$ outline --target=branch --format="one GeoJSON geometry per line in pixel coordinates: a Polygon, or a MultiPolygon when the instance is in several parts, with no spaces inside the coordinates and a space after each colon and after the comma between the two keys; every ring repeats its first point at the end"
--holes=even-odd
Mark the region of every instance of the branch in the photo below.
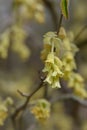
{"type": "Polygon", "coordinates": [[[75,37],[74,39],[74,43],[80,48],[81,48],[87,45],[87,38],[85,38],[82,40],[78,41],[78,40],[81,35],[87,28],[87,24],[82,27],[82,28],[75,37]]]}
{"type": "Polygon", "coordinates": [[[21,111],[25,110],[25,109],[27,106],[29,101],[34,94],[41,88],[46,84],[43,82],[45,78],[44,78],[42,79],[41,80],[38,86],[30,95],[26,95],[21,92],[18,90],[18,91],[21,95],[26,97],[26,101],[23,103],[25,104],[23,104],[15,110],[15,111],[12,116],[11,115],[12,120],[16,120],[15,119],[21,111]]]}
{"type": "Polygon", "coordinates": [[[46,99],[48,99],[49,95],[48,94],[48,87],[47,84],[44,88],[43,98],[44,97],[46,99]]]}
{"type": "Polygon", "coordinates": [[[80,43],[76,42],[76,45],[80,48],[86,47],[87,45],[87,37],[86,39],[84,39],[81,41],[78,42],[80,43]]]}
{"type": "Polygon", "coordinates": [[[74,40],[74,41],[78,40],[78,39],[83,32],[87,29],[87,24],[82,27],[82,28],[75,37],[74,40]]]}
{"type": "Polygon", "coordinates": [[[56,103],[54,102],[61,101],[71,99],[78,102],[79,104],[85,107],[87,107],[87,100],[85,100],[79,97],[72,94],[65,94],[61,95],[55,98],[50,100],[52,104],[53,103],[56,103]]]}
{"type": "Polygon", "coordinates": [[[20,95],[24,97],[28,97],[29,95],[24,93],[19,90],[16,91],[20,94],[20,95]]]}
{"type": "Polygon", "coordinates": [[[57,34],[58,36],[59,32],[62,22],[63,18],[63,14],[61,12],[59,22],[57,30],[57,34]]]}

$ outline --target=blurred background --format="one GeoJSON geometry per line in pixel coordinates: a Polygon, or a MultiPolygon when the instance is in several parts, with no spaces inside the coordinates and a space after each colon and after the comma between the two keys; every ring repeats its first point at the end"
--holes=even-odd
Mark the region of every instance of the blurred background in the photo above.
{"type": "MultiPolygon", "coordinates": [[[[0,97],[3,99],[7,98],[5,97],[10,97],[14,100],[15,106],[19,106],[25,99],[16,91],[20,90],[25,93],[29,93],[35,88],[39,81],[39,71],[40,73],[43,67],[43,64],[40,58],[40,54],[43,47],[43,36],[46,32],[51,31],[55,31],[57,30],[58,22],[60,15],[60,11],[59,0],[42,0],[42,9],[39,15],[39,17],[36,17],[35,11],[33,15],[33,17],[26,18],[29,17],[24,15],[28,13],[22,7],[19,11],[19,14],[17,14],[17,6],[20,6],[15,4],[19,0],[0,0],[0,97]],[[14,48],[16,47],[13,47],[13,51],[11,44],[9,45],[8,50],[3,49],[4,51],[2,51],[3,46],[4,42],[8,41],[9,29],[10,28],[17,31],[13,31],[15,32],[15,36],[13,43],[17,40],[17,44],[20,44],[20,38],[18,37],[23,37],[24,35],[21,29],[19,28],[15,27],[19,25],[20,24],[18,23],[22,24],[23,30],[26,32],[27,36],[25,40],[25,44],[21,50],[21,46],[13,45],[19,47],[15,49],[14,48]],[[17,17],[21,16],[22,21],[17,17]],[[21,12],[24,13],[22,18],[21,12]],[[5,52],[6,50],[6,56],[4,50],[5,52]],[[13,27],[11,26],[14,25],[14,27],[13,27]],[[17,23],[17,25],[14,24],[17,23]],[[23,51],[25,50],[26,52],[23,51]]],[[[34,118],[30,113],[28,109],[24,112],[20,121],[21,122],[21,126],[19,130],[54,130],[87,130],[87,107],[85,107],[81,105],[77,102],[72,100],[65,100],[65,102],[57,102],[54,106],[54,113],[52,113],[50,119],[45,123],[47,124],[38,124],[34,118]]],[[[78,72],[82,75],[85,80],[86,87],[87,85],[87,0],[70,0],[69,13],[69,18],[68,20],[64,19],[62,24],[68,32],[73,32],[75,37],[79,33],[82,28],[84,28],[82,32],[78,38],[75,42],[80,50],[77,54],[76,57],[76,61],[78,69],[78,72]]],[[[0,130],[14,130],[14,129],[11,123],[10,116],[5,122],[3,126],[0,126],[0,130]]],[[[35,99],[41,97],[42,97],[44,89],[42,89],[32,98],[35,99]]],[[[58,91],[57,90],[53,90],[53,94],[54,94],[58,91]]],[[[32,4],[32,8],[37,5],[32,4]]],[[[32,11],[31,6],[30,8],[31,13],[32,11]]],[[[29,1],[33,1],[31,0],[26,0],[29,1]]],[[[13,36],[14,34],[10,34],[13,36]]],[[[12,110],[13,112],[13,107],[12,110]]]]}

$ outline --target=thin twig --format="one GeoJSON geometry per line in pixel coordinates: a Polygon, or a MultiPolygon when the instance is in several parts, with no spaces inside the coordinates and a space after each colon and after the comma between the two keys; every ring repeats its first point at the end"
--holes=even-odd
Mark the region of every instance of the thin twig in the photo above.
{"type": "Polygon", "coordinates": [[[24,93],[19,90],[16,91],[20,94],[20,95],[24,97],[28,97],[29,95],[24,93]]]}
{"type": "MultiPolygon", "coordinates": [[[[27,106],[30,99],[39,89],[45,85],[44,81],[43,83],[44,77],[43,80],[41,80],[38,86],[40,86],[36,88],[31,94],[26,97],[26,101],[23,103],[25,104],[23,104],[15,110],[15,111],[11,117],[12,117],[12,120],[16,120],[15,119],[21,111],[25,110],[26,106],[27,106]]],[[[22,93],[21,92],[21,94],[22,94],[22,93]]]]}
{"type": "Polygon", "coordinates": [[[58,36],[59,32],[62,22],[63,18],[63,14],[61,12],[60,17],[60,18],[57,30],[57,34],[58,36]]]}
{"type": "Polygon", "coordinates": [[[84,39],[80,41],[79,40],[79,44],[77,40],[77,42],[75,42],[78,47],[82,49],[83,48],[87,46],[87,38],[84,39]]]}
{"type": "Polygon", "coordinates": [[[49,95],[48,97],[48,87],[47,84],[44,88],[44,92],[43,97],[46,99],[48,99],[49,95]]]}
{"type": "Polygon", "coordinates": [[[51,101],[51,103],[56,103],[54,102],[61,101],[71,99],[78,102],[79,104],[85,107],[87,107],[87,100],[81,98],[75,95],[71,94],[64,94],[62,95],[61,95],[55,98],[53,98],[49,101],[51,101]]]}
{"type": "Polygon", "coordinates": [[[74,41],[76,41],[80,36],[87,28],[87,23],[86,25],[82,27],[82,28],[76,36],[75,35],[74,41]]]}

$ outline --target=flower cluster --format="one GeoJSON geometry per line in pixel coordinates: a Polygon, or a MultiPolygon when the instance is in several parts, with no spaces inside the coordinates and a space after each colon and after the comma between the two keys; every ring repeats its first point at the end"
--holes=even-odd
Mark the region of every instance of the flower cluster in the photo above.
{"type": "Polygon", "coordinates": [[[28,20],[33,19],[34,19],[40,23],[43,23],[44,21],[44,10],[43,1],[41,0],[14,0],[14,6],[16,10],[18,7],[19,15],[19,16],[21,19],[23,21],[27,19],[27,20],[30,19],[28,20]]]}
{"type": "Polygon", "coordinates": [[[63,65],[61,61],[57,56],[58,52],[59,53],[58,49],[59,51],[60,41],[58,37],[57,37],[56,33],[51,32],[47,33],[44,37],[45,37],[44,40],[44,49],[41,54],[41,57],[44,62],[45,62],[45,66],[43,70],[43,73],[44,71],[47,75],[45,80],[44,81],[44,82],[48,82],[49,84],[52,88],[56,88],[56,87],[60,88],[59,77],[60,79],[63,75],[62,69],[63,65]],[[58,42],[58,46],[57,44],[58,42]]]}
{"type": "Polygon", "coordinates": [[[74,58],[71,52],[66,52],[63,57],[63,61],[64,69],[64,77],[65,79],[68,78],[69,75],[73,69],[76,69],[76,64],[74,60],[74,58]]]}
{"type": "Polygon", "coordinates": [[[4,100],[0,99],[0,126],[4,124],[4,122],[8,116],[8,105],[12,105],[13,104],[13,100],[11,98],[7,98],[7,99],[3,101],[4,100]]]}
{"type": "Polygon", "coordinates": [[[69,77],[68,84],[69,87],[73,88],[75,94],[83,98],[87,98],[87,93],[85,89],[84,88],[85,84],[84,86],[84,80],[80,74],[73,72],[72,72],[69,77]]]}
{"type": "Polygon", "coordinates": [[[8,115],[8,110],[4,105],[0,105],[0,125],[4,125],[3,124],[8,115]]]}
{"type": "Polygon", "coordinates": [[[21,59],[26,60],[30,55],[30,51],[28,47],[26,46],[25,41],[27,37],[27,35],[25,31],[23,30],[25,29],[21,29],[23,28],[17,25],[14,25],[12,28],[13,35],[12,38],[13,43],[12,46],[12,50],[17,53],[20,57],[21,59]]]}
{"type": "Polygon", "coordinates": [[[36,101],[35,101],[33,106],[31,108],[31,112],[34,116],[35,114],[35,118],[38,119],[38,120],[44,122],[42,121],[46,121],[46,119],[48,119],[50,115],[50,103],[44,99],[40,99],[36,101]]]}
{"type": "Polygon", "coordinates": [[[48,82],[51,87],[53,88],[57,87],[60,88],[59,78],[63,76],[63,74],[61,70],[62,68],[62,63],[60,59],[56,56],[55,56],[53,52],[50,52],[47,57],[46,61],[45,62],[45,69],[44,67],[43,72],[47,73],[47,76],[44,82],[48,82]]]}
{"type": "Polygon", "coordinates": [[[8,56],[8,51],[10,46],[11,46],[10,50],[11,49],[15,52],[20,56],[20,58],[24,60],[28,58],[30,54],[30,50],[29,49],[25,44],[25,40],[27,36],[25,32],[21,27],[17,25],[13,25],[12,27],[6,30],[4,30],[6,31],[2,33],[0,39],[0,57],[4,59],[6,59],[8,56]]]}
{"type": "Polygon", "coordinates": [[[61,27],[58,35],[54,32],[48,32],[44,37],[44,47],[41,53],[41,58],[43,61],[45,65],[43,71],[46,75],[44,82],[47,82],[52,88],[56,88],[56,87],[60,88],[61,87],[59,81],[60,83],[60,78],[62,78],[68,82],[68,87],[72,87],[74,91],[74,93],[78,95],[79,96],[83,97],[87,97],[86,90],[84,88],[84,81],[82,77],[78,74],[73,71],[77,69],[77,68],[75,60],[75,55],[78,50],[77,46],[74,43],[73,45],[72,39],[73,41],[72,35],[66,33],[63,27],[61,27]]]}
{"type": "Polygon", "coordinates": [[[7,58],[8,54],[9,40],[9,30],[7,30],[1,34],[0,39],[0,57],[4,58],[3,59],[7,58]]]}
{"type": "Polygon", "coordinates": [[[67,37],[66,36],[63,40],[64,49],[64,53],[62,59],[64,67],[64,77],[65,79],[68,78],[69,74],[74,70],[76,69],[76,65],[74,57],[76,53],[78,50],[79,49],[75,46],[77,45],[74,45],[71,41],[70,43],[70,39],[67,37]]]}

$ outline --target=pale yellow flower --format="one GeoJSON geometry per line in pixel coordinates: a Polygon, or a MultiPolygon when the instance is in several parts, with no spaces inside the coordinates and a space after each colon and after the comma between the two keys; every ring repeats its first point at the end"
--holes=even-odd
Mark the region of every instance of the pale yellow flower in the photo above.
{"type": "Polygon", "coordinates": [[[8,55],[8,50],[10,42],[10,30],[7,29],[6,31],[1,34],[0,39],[0,57],[4,59],[6,59],[8,55]]]}
{"type": "Polygon", "coordinates": [[[63,68],[64,74],[64,78],[67,79],[72,70],[73,71],[75,68],[76,70],[76,65],[73,54],[70,52],[66,52],[64,56],[63,55],[62,63],[63,61],[63,66],[64,70],[63,68]]]}
{"type": "Polygon", "coordinates": [[[74,43],[70,41],[69,37],[65,37],[65,39],[63,39],[63,44],[64,48],[63,46],[64,49],[63,50],[65,53],[69,51],[70,52],[71,52],[73,56],[77,53],[75,52],[78,52],[79,49],[77,47],[74,43]]]}
{"type": "Polygon", "coordinates": [[[58,35],[60,39],[62,39],[66,38],[66,32],[64,28],[62,27],[61,26],[59,33],[59,35],[58,35]]]}
{"type": "Polygon", "coordinates": [[[8,97],[9,98],[5,98],[7,99],[3,101],[0,97],[0,125],[3,125],[5,121],[8,116],[8,106],[13,105],[13,101],[12,98],[8,97]]]}
{"type": "Polygon", "coordinates": [[[85,88],[81,88],[80,85],[78,88],[77,85],[74,89],[74,94],[75,94],[80,97],[83,98],[87,98],[87,90],[86,92],[85,88]]]}
{"type": "Polygon", "coordinates": [[[50,103],[44,99],[39,99],[41,100],[35,101],[35,105],[32,107],[31,108],[31,113],[36,116],[34,117],[40,121],[46,121],[46,119],[48,119],[50,115],[50,103]]]}
{"type": "Polygon", "coordinates": [[[47,60],[45,62],[45,69],[44,67],[43,72],[47,73],[47,75],[45,81],[46,82],[50,83],[49,84],[52,88],[59,87],[60,89],[59,78],[63,76],[62,69],[62,63],[60,59],[58,57],[54,56],[54,53],[49,53],[47,57],[47,60]]]}
{"type": "Polygon", "coordinates": [[[47,56],[51,50],[51,45],[47,44],[44,44],[44,48],[41,53],[41,58],[44,62],[46,60],[47,56]]]}
{"type": "Polygon", "coordinates": [[[69,87],[73,87],[74,89],[74,87],[83,88],[84,86],[84,80],[80,74],[72,72],[70,75],[69,80],[69,85],[68,83],[69,87]]]}
{"type": "Polygon", "coordinates": [[[0,104],[0,125],[3,125],[5,120],[6,120],[6,119],[8,115],[8,111],[6,107],[2,104],[0,104]]]}
{"type": "Polygon", "coordinates": [[[87,93],[85,89],[84,80],[80,74],[72,72],[70,75],[69,79],[68,80],[68,86],[72,88],[73,88],[75,94],[78,96],[85,98],[87,98],[87,93]]]}
{"type": "Polygon", "coordinates": [[[19,19],[22,21],[26,20],[35,19],[37,22],[42,23],[43,23],[45,19],[44,10],[44,5],[42,0],[15,0],[14,3],[14,8],[16,5],[16,9],[18,6],[19,10],[19,19]]]}

